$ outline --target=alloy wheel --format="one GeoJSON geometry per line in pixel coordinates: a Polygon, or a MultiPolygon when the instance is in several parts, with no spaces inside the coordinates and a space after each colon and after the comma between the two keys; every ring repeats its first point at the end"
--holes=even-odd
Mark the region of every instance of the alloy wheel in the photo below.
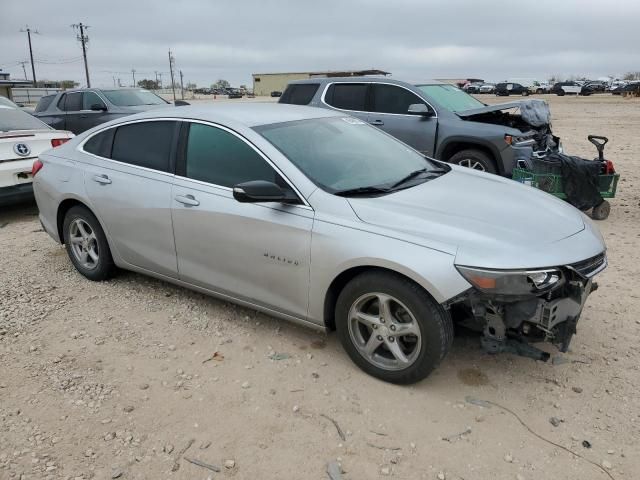
{"type": "Polygon", "coordinates": [[[387,294],[379,293],[368,293],[358,298],[351,307],[349,313],[348,328],[352,343],[363,357],[369,362],[375,366],[385,370],[404,370],[415,362],[421,350],[422,338],[419,325],[411,311],[396,298],[387,294]]]}
{"type": "Polygon", "coordinates": [[[89,224],[84,220],[80,218],[76,218],[69,226],[69,242],[74,256],[83,267],[89,270],[93,270],[97,267],[99,260],[99,252],[97,239],[95,233],[89,224]]]}
{"type": "Polygon", "coordinates": [[[461,160],[457,163],[461,166],[481,171],[486,171],[484,165],[480,162],[476,160],[469,158],[461,160]]]}

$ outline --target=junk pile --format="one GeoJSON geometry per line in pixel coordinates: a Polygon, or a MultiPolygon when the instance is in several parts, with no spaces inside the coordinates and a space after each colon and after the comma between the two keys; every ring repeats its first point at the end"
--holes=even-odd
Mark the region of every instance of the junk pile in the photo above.
{"type": "Polygon", "coordinates": [[[600,220],[607,218],[610,211],[610,204],[603,198],[614,198],[619,177],[616,173],[612,161],[604,159],[604,147],[609,140],[605,137],[589,135],[588,140],[595,145],[598,151],[598,158],[590,160],[568,155],[558,150],[549,149],[545,152],[536,151],[524,142],[515,148],[515,159],[516,167],[513,172],[513,179],[532,186],[564,199],[581,210],[586,211],[592,209],[592,218],[600,220]]]}

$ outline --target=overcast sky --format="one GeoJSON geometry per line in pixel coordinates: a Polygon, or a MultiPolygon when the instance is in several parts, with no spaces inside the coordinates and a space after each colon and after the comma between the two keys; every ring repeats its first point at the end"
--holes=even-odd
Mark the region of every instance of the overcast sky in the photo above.
{"type": "MultiPolygon", "coordinates": [[[[564,76],[579,74],[593,78],[640,70],[640,0],[323,0],[186,0],[182,1],[112,0],[99,1],[3,0],[0,9],[0,67],[14,78],[23,78],[22,67],[16,62],[29,60],[26,34],[19,31],[27,24],[41,33],[32,37],[37,79],[72,79],[85,84],[80,45],[70,24],[82,22],[89,25],[89,68],[93,86],[113,86],[114,76],[128,86],[131,82],[131,69],[136,69],[136,80],[155,77],[154,71],[163,72],[163,82],[168,80],[168,48],[174,52],[177,68],[183,71],[185,79],[206,87],[221,77],[235,85],[251,84],[251,73],[377,68],[392,72],[394,77],[411,81],[432,78],[482,78],[493,81],[516,77],[545,79],[554,74],[564,76]]],[[[31,79],[30,65],[26,65],[28,75],[31,79]]]]}

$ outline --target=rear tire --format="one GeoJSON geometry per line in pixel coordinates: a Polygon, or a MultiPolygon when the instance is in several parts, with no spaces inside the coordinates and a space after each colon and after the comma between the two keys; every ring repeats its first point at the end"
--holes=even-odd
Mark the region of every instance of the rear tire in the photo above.
{"type": "Polygon", "coordinates": [[[449,158],[448,162],[477,170],[495,174],[497,171],[494,161],[486,154],[479,150],[473,149],[469,149],[458,152],[449,158]]]}
{"type": "Polygon", "coordinates": [[[358,276],[348,283],[339,295],[336,307],[336,324],[338,336],[344,348],[355,364],[368,374],[385,381],[398,384],[411,384],[426,378],[440,363],[449,351],[453,340],[453,324],[447,312],[431,298],[429,294],[413,281],[392,272],[370,271],[358,276]]]}
{"type": "Polygon", "coordinates": [[[63,238],[68,255],[75,268],[84,276],[93,281],[102,281],[111,277],[116,270],[105,234],[97,218],[84,206],[74,206],[67,211],[63,223],[63,238]]]}

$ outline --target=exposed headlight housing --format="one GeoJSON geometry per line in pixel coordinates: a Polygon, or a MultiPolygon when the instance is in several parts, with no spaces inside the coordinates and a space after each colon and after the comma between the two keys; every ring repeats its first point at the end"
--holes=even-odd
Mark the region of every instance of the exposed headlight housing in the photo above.
{"type": "Polygon", "coordinates": [[[553,268],[549,269],[523,270],[495,270],[464,266],[455,266],[462,276],[481,292],[512,296],[533,295],[539,295],[561,285],[564,280],[561,270],[553,268]]]}

